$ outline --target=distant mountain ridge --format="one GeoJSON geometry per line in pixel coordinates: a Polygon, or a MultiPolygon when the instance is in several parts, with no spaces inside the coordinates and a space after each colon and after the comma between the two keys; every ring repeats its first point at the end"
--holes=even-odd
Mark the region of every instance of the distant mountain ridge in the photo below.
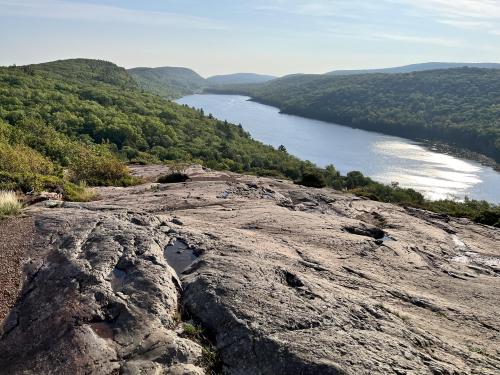
{"type": "Polygon", "coordinates": [[[196,93],[201,92],[206,88],[213,86],[219,86],[231,84],[241,84],[264,83],[276,78],[275,76],[257,74],[255,73],[239,73],[213,76],[206,79],[194,71],[188,68],[178,67],[160,67],[156,68],[140,67],[128,69],[128,72],[142,89],[156,94],[168,99],[175,99],[196,93]]]}
{"type": "Polygon", "coordinates": [[[168,99],[174,99],[200,91],[206,86],[205,79],[191,69],[180,67],[165,67],[153,68],[139,67],[137,68],[129,69],[128,72],[136,81],[143,90],[152,92],[168,99]]]}
{"type": "Polygon", "coordinates": [[[239,84],[259,83],[263,83],[278,78],[275,76],[258,74],[254,73],[234,73],[236,74],[217,75],[207,78],[207,82],[211,85],[239,84]]]}
{"type": "Polygon", "coordinates": [[[346,70],[336,70],[326,73],[326,75],[338,75],[336,76],[349,75],[365,74],[382,73],[391,74],[406,73],[417,72],[430,70],[447,69],[467,67],[474,68],[496,69],[500,69],[500,63],[458,63],[436,62],[429,62],[427,63],[413,64],[397,67],[374,69],[346,70]]]}
{"type": "Polygon", "coordinates": [[[486,155],[500,162],[500,127],[498,103],[500,96],[500,69],[485,69],[466,67],[460,68],[422,71],[401,74],[311,75],[293,75],[260,84],[244,85],[228,85],[207,89],[211,93],[248,95],[258,102],[278,107],[282,112],[373,131],[400,136],[412,139],[428,139],[447,143],[486,155]]]}

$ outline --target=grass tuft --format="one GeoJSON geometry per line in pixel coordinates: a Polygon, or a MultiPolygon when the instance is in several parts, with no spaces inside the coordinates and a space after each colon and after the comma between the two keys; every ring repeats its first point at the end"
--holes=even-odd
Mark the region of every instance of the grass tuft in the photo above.
{"type": "Polygon", "coordinates": [[[190,339],[200,341],[203,336],[203,329],[200,327],[192,324],[186,323],[183,324],[183,329],[182,336],[190,339]]]}
{"type": "Polygon", "coordinates": [[[192,340],[198,342],[202,347],[202,355],[199,361],[198,365],[204,368],[207,374],[212,375],[217,375],[222,374],[222,361],[220,354],[212,343],[208,340],[207,336],[202,327],[188,323],[184,323],[182,327],[182,332],[181,336],[192,340]]]}
{"type": "Polygon", "coordinates": [[[8,216],[11,216],[19,214],[21,212],[22,206],[21,202],[18,199],[14,191],[0,191],[0,218],[8,216]]]}

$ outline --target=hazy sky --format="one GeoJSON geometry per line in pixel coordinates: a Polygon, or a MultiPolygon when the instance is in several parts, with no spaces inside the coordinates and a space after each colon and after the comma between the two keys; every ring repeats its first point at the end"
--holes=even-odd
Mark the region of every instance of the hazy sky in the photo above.
{"type": "Polygon", "coordinates": [[[333,69],[383,67],[429,61],[500,62],[500,0],[212,0],[0,0],[0,65],[25,64],[74,57],[84,57],[105,59],[126,67],[145,66],[187,66],[205,76],[214,74],[246,71],[281,75],[298,72],[322,73],[333,69]]]}

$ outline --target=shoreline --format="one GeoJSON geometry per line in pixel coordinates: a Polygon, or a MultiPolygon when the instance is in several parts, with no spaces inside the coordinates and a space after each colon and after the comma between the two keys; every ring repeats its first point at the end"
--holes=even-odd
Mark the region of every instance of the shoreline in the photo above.
{"type": "Polygon", "coordinates": [[[423,139],[418,141],[425,147],[432,151],[472,161],[477,162],[484,166],[493,168],[492,169],[497,172],[500,172],[500,163],[498,163],[492,158],[480,153],[454,145],[445,143],[439,141],[435,141],[426,139],[423,139]]]}
{"type": "Polygon", "coordinates": [[[285,114],[292,115],[308,119],[321,121],[326,123],[357,129],[364,130],[370,132],[399,137],[411,141],[416,142],[429,150],[467,160],[479,163],[484,166],[490,167],[495,171],[500,173],[500,163],[488,156],[475,151],[452,144],[437,140],[418,138],[414,138],[389,132],[385,132],[378,130],[372,130],[361,127],[338,123],[336,123],[319,118],[312,117],[297,113],[286,111],[282,109],[277,105],[271,102],[242,93],[227,93],[212,91],[206,89],[202,92],[196,94],[233,95],[238,95],[248,97],[248,101],[250,101],[264,105],[270,106],[278,109],[280,113],[285,114]]]}
{"type": "MultiPolygon", "coordinates": [[[[332,122],[320,118],[316,118],[297,113],[285,111],[280,108],[276,105],[257,98],[252,97],[248,95],[241,95],[249,97],[248,101],[251,101],[276,108],[283,114],[292,115],[308,119],[321,121],[327,123],[366,131],[385,135],[394,136],[418,143],[429,150],[432,151],[479,163],[484,166],[490,167],[495,171],[500,173],[500,163],[488,156],[472,150],[453,144],[446,143],[442,141],[419,138],[412,138],[407,136],[389,132],[385,132],[378,130],[372,130],[361,127],[332,122]]],[[[206,92],[212,94],[216,94],[218,93],[206,92]]]]}

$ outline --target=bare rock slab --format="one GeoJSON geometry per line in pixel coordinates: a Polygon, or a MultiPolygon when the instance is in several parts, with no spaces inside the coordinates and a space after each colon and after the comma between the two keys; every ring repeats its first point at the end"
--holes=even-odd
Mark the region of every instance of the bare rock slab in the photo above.
{"type": "MultiPolygon", "coordinates": [[[[500,230],[464,220],[362,199],[326,189],[303,188],[284,181],[211,171],[195,166],[186,169],[189,181],[169,184],[149,183],[130,188],[98,188],[99,201],[86,203],[64,203],[51,208],[38,203],[29,210],[35,224],[34,242],[43,260],[28,267],[22,293],[2,326],[0,341],[0,372],[11,374],[68,373],[109,374],[200,374],[211,370],[203,367],[204,348],[179,334],[179,305],[187,317],[201,324],[218,349],[225,374],[500,374],[500,317],[498,310],[500,295],[500,230]],[[192,251],[192,263],[175,264],[178,273],[169,265],[165,250],[175,241],[184,245],[178,251],[192,251]]],[[[155,182],[155,173],[165,173],[165,167],[136,167],[134,173],[155,182]]]]}

